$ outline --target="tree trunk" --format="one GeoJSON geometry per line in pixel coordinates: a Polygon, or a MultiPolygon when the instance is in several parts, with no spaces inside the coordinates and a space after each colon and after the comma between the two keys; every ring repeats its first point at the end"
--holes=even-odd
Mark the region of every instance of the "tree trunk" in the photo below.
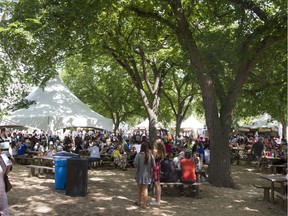
{"type": "Polygon", "coordinates": [[[180,133],[182,120],[181,118],[182,117],[178,115],[177,117],[176,115],[176,126],[175,137],[180,133]]]}
{"type": "Polygon", "coordinates": [[[208,180],[210,184],[219,187],[227,187],[231,188],[235,186],[231,174],[230,151],[228,139],[231,127],[231,122],[232,118],[227,115],[221,115],[221,118],[217,117],[217,113],[209,115],[214,117],[206,120],[209,133],[210,143],[210,155],[209,176],[208,180]]]}
{"type": "Polygon", "coordinates": [[[113,131],[115,135],[119,135],[117,133],[119,130],[120,121],[120,117],[119,113],[117,113],[113,115],[113,119],[114,127],[113,131]]]}
{"type": "Polygon", "coordinates": [[[280,138],[284,138],[287,139],[287,123],[284,119],[282,122],[281,120],[282,128],[282,137],[280,138]]]}
{"type": "Polygon", "coordinates": [[[151,149],[155,148],[154,147],[154,144],[157,138],[157,130],[156,126],[157,122],[157,117],[155,116],[151,116],[153,117],[149,117],[149,144],[151,149]]]}
{"type": "MultiPolygon", "coordinates": [[[[208,180],[210,184],[220,187],[233,187],[234,185],[230,172],[230,158],[228,142],[229,132],[232,121],[227,117],[231,117],[230,112],[225,113],[223,106],[218,111],[217,94],[213,85],[212,86],[213,80],[206,70],[196,43],[193,37],[193,33],[189,29],[189,24],[183,12],[181,5],[181,1],[173,2],[171,0],[171,6],[175,15],[177,18],[178,31],[177,33],[178,39],[183,49],[188,51],[191,65],[195,66],[196,70],[197,79],[201,88],[207,127],[209,132],[210,144],[210,154],[211,156],[208,180]]],[[[226,112],[230,110],[227,108],[226,112]]],[[[230,107],[232,109],[231,104],[230,107]]]]}

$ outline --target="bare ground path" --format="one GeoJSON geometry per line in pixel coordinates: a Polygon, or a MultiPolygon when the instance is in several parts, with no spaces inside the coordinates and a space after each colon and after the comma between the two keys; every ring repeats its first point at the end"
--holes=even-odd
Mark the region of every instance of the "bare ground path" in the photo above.
{"type": "Polygon", "coordinates": [[[211,186],[207,183],[203,183],[201,186],[200,198],[173,196],[162,196],[161,208],[153,208],[143,209],[134,205],[133,202],[135,198],[136,186],[134,179],[134,168],[128,171],[100,169],[96,170],[89,170],[88,177],[88,194],[84,197],[74,197],[66,196],[64,191],[56,191],[54,188],[54,178],[48,178],[28,177],[29,170],[24,165],[15,165],[10,175],[10,178],[14,188],[9,192],[8,197],[10,209],[10,215],[15,216],[36,216],[45,215],[54,216],[59,215],[63,216],[67,215],[72,216],[76,215],[85,216],[95,215],[116,216],[142,215],[179,216],[201,215],[202,216],[259,216],[283,216],[288,214],[283,209],[278,199],[276,205],[262,201],[263,195],[263,191],[255,188],[251,185],[256,182],[263,184],[270,184],[260,178],[261,173],[257,173],[250,167],[233,165],[232,168],[234,179],[240,189],[217,188],[211,186]]]}

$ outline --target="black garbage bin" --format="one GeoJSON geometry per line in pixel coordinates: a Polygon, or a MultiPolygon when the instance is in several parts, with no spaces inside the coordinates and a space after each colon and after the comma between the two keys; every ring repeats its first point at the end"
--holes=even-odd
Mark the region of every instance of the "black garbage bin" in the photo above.
{"type": "Polygon", "coordinates": [[[76,154],[64,151],[60,151],[62,152],[58,152],[52,157],[54,158],[55,170],[55,189],[58,190],[64,190],[66,185],[66,180],[67,164],[67,160],[68,158],[81,157],[77,154],[76,154]]]}
{"type": "Polygon", "coordinates": [[[67,166],[66,187],[66,195],[71,196],[86,196],[87,192],[88,174],[88,161],[87,159],[79,158],[68,158],[67,161],[67,166]]]}

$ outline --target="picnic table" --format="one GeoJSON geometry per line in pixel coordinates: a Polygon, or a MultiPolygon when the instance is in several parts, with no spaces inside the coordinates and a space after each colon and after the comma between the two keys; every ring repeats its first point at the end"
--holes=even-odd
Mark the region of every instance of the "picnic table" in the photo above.
{"type": "Polygon", "coordinates": [[[244,149],[243,147],[232,147],[231,150],[233,155],[232,160],[233,163],[233,160],[236,160],[236,164],[239,165],[240,163],[241,154],[240,153],[240,152],[245,150],[244,149]]]}
{"type": "Polygon", "coordinates": [[[43,156],[41,157],[37,156],[33,158],[33,160],[30,165],[27,165],[28,168],[30,168],[30,175],[35,176],[36,174],[36,169],[37,171],[37,175],[39,176],[41,172],[47,171],[46,172],[50,171],[54,171],[55,170],[54,168],[53,157],[49,157],[43,156]]]}
{"type": "Polygon", "coordinates": [[[270,175],[266,176],[261,176],[261,178],[262,178],[269,181],[270,183],[271,181],[271,201],[274,205],[274,199],[275,199],[274,195],[275,191],[275,182],[280,184],[281,186],[281,194],[284,195],[285,193],[285,184],[284,186],[285,182],[287,185],[287,181],[286,176],[282,175],[270,175]]]}
{"type": "Polygon", "coordinates": [[[263,156],[260,161],[260,167],[262,171],[266,171],[268,172],[272,165],[283,160],[282,158],[277,157],[273,157],[263,156]]]}

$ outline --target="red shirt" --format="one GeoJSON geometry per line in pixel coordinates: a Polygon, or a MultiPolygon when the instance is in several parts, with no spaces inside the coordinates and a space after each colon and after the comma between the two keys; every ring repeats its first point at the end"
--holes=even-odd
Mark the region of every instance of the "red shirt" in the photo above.
{"type": "Polygon", "coordinates": [[[171,144],[167,143],[165,146],[166,153],[169,154],[171,153],[172,149],[172,148],[171,144]]]}
{"type": "Polygon", "coordinates": [[[180,161],[181,164],[182,174],[181,180],[184,181],[194,181],[195,183],[196,179],[195,168],[196,166],[194,161],[191,158],[187,159],[189,158],[185,158],[180,161]]]}

